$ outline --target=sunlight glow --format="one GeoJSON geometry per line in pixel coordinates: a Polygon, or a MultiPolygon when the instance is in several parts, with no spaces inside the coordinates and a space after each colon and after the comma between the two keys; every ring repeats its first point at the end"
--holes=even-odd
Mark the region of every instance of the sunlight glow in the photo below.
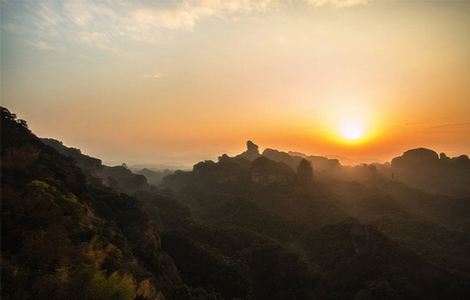
{"type": "Polygon", "coordinates": [[[363,125],[359,122],[354,120],[350,120],[342,123],[341,128],[341,136],[345,139],[349,141],[356,141],[360,139],[364,136],[364,129],[363,125]]]}

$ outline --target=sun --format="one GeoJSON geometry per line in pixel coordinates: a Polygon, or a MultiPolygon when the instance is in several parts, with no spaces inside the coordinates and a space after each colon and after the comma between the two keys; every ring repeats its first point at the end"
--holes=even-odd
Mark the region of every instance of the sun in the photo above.
{"type": "Polygon", "coordinates": [[[340,130],[340,134],[342,138],[346,141],[351,142],[356,142],[361,140],[365,135],[365,131],[364,124],[358,120],[350,119],[351,120],[346,120],[341,123],[340,130]]]}
{"type": "Polygon", "coordinates": [[[350,100],[348,101],[343,101],[341,105],[332,106],[325,112],[325,121],[324,126],[326,138],[333,143],[348,147],[362,146],[371,143],[378,135],[378,128],[376,120],[376,111],[372,111],[367,105],[360,105],[360,102],[350,100]]]}

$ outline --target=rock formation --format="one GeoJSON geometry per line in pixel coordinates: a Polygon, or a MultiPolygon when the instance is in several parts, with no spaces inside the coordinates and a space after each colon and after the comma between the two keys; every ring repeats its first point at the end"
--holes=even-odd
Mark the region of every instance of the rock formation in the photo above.
{"type": "Polygon", "coordinates": [[[247,141],[247,150],[245,151],[238,156],[240,156],[250,161],[252,161],[259,157],[260,156],[259,149],[258,145],[254,144],[251,140],[247,141]]]}

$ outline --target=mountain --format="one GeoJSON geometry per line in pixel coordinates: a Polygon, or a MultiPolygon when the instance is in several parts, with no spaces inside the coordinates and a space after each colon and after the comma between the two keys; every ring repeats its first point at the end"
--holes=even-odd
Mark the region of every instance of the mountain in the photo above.
{"type": "Polygon", "coordinates": [[[253,142],[249,140],[246,145],[247,145],[247,150],[242,153],[239,155],[237,156],[243,158],[249,161],[253,161],[254,160],[260,156],[259,149],[258,145],[254,144],[253,142]]]}
{"type": "Polygon", "coordinates": [[[174,172],[168,169],[159,170],[155,170],[147,168],[144,168],[134,172],[137,174],[144,175],[150,185],[151,184],[155,186],[159,185],[162,181],[164,177],[174,172]]]}
{"type": "Polygon", "coordinates": [[[438,194],[442,194],[458,196],[466,196],[470,195],[470,158],[466,155],[450,158],[444,153],[438,154],[433,150],[421,148],[406,151],[402,156],[396,157],[391,161],[392,176],[395,180],[403,182],[418,188],[438,194]]]}
{"type": "Polygon", "coordinates": [[[249,164],[244,160],[237,164],[241,154],[232,158],[225,155],[217,162],[207,161],[196,164],[192,172],[176,173],[165,178],[162,185],[172,188],[174,197],[189,207],[197,221],[218,228],[235,226],[260,234],[303,253],[303,260],[317,271],[317,283],[311,292],[318,297],[329,299],[361,299],[390,298],[443,299],[447,297],[464,298],[469,291],[469,253],[468,221],[470,217],[470,200],[432,194],[400,183],[382,174],[375,165],[366,165],[353,168],[338,167],[339,175],[331,180],[316,181],[315,164],[313,164],[314,180],[305,186],[293,170],[297,158],[289,159],[284,153],[269,149],[249,164]],[[289,175],[290,181],[278,180],[266,182],[250,175],[258,174],[255,164],[260,164],[268,177],[275,178],[279,168],[289,175]],[[226,165],[229,161],[231,170],[237,170],[234,177],[227,177],[226,165]],[[421,271],[432,275],[422,277],[421,271]]]}
{"type": "MultiPolygon", "coordinates": [[[[176,291],[182,284],[175,266],[169,256],[162,251],[160,237],[143,209],[142,202],[124,194],[120,194],[101,184],[94,182],[88,182],[85,175],[73,159],[63,155],[45,144],[30,131],[24,121],[17,120],[15,115],[2,107],[1,112],[1,132],[2,136],[1,159],[2,262],[2,299],[40,299],[44,298],[63,299],[129,299],[137,297],[149,299],[156,299],[176,291]]],[[[93,167],[97,165],[97,160],[86,158],[93,163],[93,167]]]]}
{"type": "Polygon", "coordinates": [[[124,164],[120,166],[107,166],[102,164],[101,160],[89,156],[81,153],[79,149],[67,147],[62,142],[49,138],[44,138],[40,140],[45,144],[53,148],[63,155],[72,159],[75,164],[87,175],[88,179],[93,180],[99,179],[102,184],[120,192],[126,193],[131,195],[136,192],[145,189],[150,190],[154,187],[148,184],[147,179],[143,174],[135,174],[124,164]]]}
{"type": "MultiPolygon", "coordinates": [[[[176,171],[166,175],[158,186],[151,185],[142,174],[135,174],[124,165],[113,167],[103,165],[101,161],[52,139],[39,139],[28,129],[27,124],[3,107],[1,113],[1,200],[2,274],[1,294],[4,299],[344,299],[467,299],[470,294],[470,196],[461,191],[465,196],[445,195],[398,180],[392,168],[408,168],[411,159],[419,165],[436,160],[432,153],[407,155],[405,160],[382,166],[370,165],[343,167],[333,160],[266,149],[261,154],[256,144],[248,142],[246,151],[233,157],[223,154],[216,160],[196,163],[191,171],[176,171]]],[[[450,161],[461,166],[463,158],[450,161]]],[[[436,166],[444,164],[439,157],[436,166]]],[[[453,170],[452,176],[463,174],[453,170]]]]}
{"type": "Polygon", "coordinates": [[[297,152],[295,152],[289,151],[288,154],[293,157],[297,157],[304,158],[308,160],[315,166],[316,170],[320,172],[331,173],[337,172],[339,168],[340,170],[341,165],[338,159],[333,159],[325,157],[312,155],[307,155],[297,152]]]}

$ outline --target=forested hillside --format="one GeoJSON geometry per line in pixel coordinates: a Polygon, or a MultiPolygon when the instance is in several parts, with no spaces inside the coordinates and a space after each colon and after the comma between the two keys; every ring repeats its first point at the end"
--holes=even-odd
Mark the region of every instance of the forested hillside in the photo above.
{"type": "MultiPolygon", "coordinates": [[[[470,292],[470,196],[459,188],[459,195],[440,195],[438,190],[417,189],[418,181],[408,184],[390,176],[389,172],[367,166],[353,169],[341,166],[338,161],[269,149],[261,153],[253,142],[248,142],[246,151],[237,156],[221,155],[217,162],[206,161],[196,164],[192,171],[179,171],[166,175],[158,187],[148,183],[144,175],[135,174],[124,166],[111,167],[55,140],[38,138],[28,129],[27,124],[3,107],[1,113],[1,217],[2,277],[1,294],[3,299],[397,299],[468,299],[470,292]]],[[[452,176],[467,176],[461,163],[452,176]]],[[[455,192],[443,180],[438,188],[455,192]]]]}

